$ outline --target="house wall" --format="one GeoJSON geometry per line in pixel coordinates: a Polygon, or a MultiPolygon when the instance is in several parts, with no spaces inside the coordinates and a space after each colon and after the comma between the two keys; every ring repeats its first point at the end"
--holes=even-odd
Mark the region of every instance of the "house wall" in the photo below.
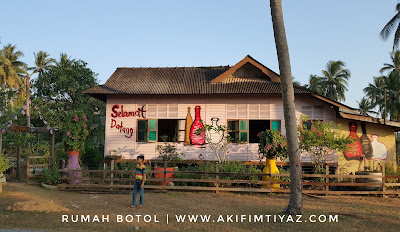
{"type": "MultiPolygon", "coordinates": [[[[395,131],[392,127],[370,123],[366,123],[365,127],[367,136],[371,143],[371,147],[364,150],[370,150],[370,158],[362,162],[360,167],[360,161],[355,159],[348,160],[343,152],[338,152],[338,172],[345,174],[357,172],[359,168],[363,171],[365,166],[369,166],[373,169],[383,162],[388,162],[396,160],[396,148],[395,137],[394,133],[395,131]]],[[[359,139],[363,134],[361,124],[360,122],[344,119],[337,119],[337,123],[341,124],[341,128],[343,135],[348,136],[350,135],[349,123],[352,122],[356,123],[357,127],[356,134],[359,139]]],[[[349,151],[351,152],[354,150],[350,149],[349,151]]]]}
{"type": "MultiPolygon", "coordinates": [[[[113,154],[120,155],[125,159],[133,159],[140,154],[144,154],[147,159],[157,158],[156,150],[157,142],[136,142],[136,128],[138,117],[121,117],[115,118],[111,117],[112,111],[112,107],[116,104],[123,106],[124,111],[134,111],[145,105],[146,110],[145,117],[149,119],[186,119],[188,107],[191,107],[191,118],[195,119],[194,110],[195,106],[201,106],[201,119],[207,124],[211,124],[211,118],[219,118],[218,125],[226,125],[228,119],[250,119],[281,120],[281,132],[285,135],[285,127],[282,102],[280,95],[221,95],[199,96],[174,96],[170,95],[160,96],[150,96],[108,95],[107,101],[105,150],[104,150],[105,155],[113,154]],[[112,126],[112,120],[115,120],[116,124],[126,128],[127,135],[122,130],[112,126]]],[[[322,101],[306,95],[298,95],[295,100],[296,108],[296,117],[300,119],[302,106],[323,106],[323,118],[328,121],[336,121],[336,116],[335,112],[330,105],[322,101]]],[[[247,144],[230,144],[229,149],[229,160],[259,160],[258,147],[258,143],[251,143],[247,144]]],[[[179,152],[185,153],[185,159],[198,159],[200,153],[207,160],[217,160],[211,149],[207,146],[203,147],[192,145],[183,145],[183,143],[177,144],[179,152]]],[[[302,155],[301,161],[304,162],[310,161],[309,157],[302,155]]],[[[336,155],[332,160],[336,161],[336,155]]]]}

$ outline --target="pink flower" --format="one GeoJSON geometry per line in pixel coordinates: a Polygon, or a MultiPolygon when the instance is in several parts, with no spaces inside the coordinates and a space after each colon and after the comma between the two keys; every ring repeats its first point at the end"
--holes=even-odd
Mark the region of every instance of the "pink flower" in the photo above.
{"type": "Polygon", "coordinates": [[[88,126],[85,124],[82,126],[85,128],[88,126]]]}
{"type": "Polygon", "coordinates": [[[79,118],[78,117],[76,114],[75,117],[73,120],[73,121],[77,122],[79,118]]]}
{"type": "Polygon", "coordinates": [[[73,141],[75,138],[76,137],[72,137],[73,141]]]}
{"type": "Polygon", "coordinates": [[[83,117],[86,122],[87,120],[86,113],[85,115],[84,113],[83,117]]]}
{"type": "Polygon", "coordinates": [[[261,133],[260,131],[257,135],[257,137],[261,137],[261,133]]]}
{"type": "Polygon", "coordinates": [[[269,150],[272,146],[273,145],[268,145],[264,148],[267,150],[269,150]]]}
{"type": "Polygon", "coordinates": [[[70,136],[71,135],[70,131],[67,131],[67,136],[70,136]]]}

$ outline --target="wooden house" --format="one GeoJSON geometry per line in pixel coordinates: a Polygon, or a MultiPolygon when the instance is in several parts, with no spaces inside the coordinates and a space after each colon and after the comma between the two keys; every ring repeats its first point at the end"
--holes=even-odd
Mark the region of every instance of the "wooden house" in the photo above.
{"type": "MultiPolygon", "coordinates": [[[[246,56],[243,60],[232,66],[194,67],[129,68],[118,68],[107,81],[104,85],[100,85],[86,90],[86,94],[106,102],[105,156],[110,155],[119,155],[124,159],[133,159],[140,154],[144,154],[147,160],[157,158],[156,146],[163,142],[163,138],[170,142],[176,140],[179,152],[185,153],[185,159],[192,160],[197,160],[201,158],[207,160],[217,160],[209,146],[189,137],[191,125],[196,119],[196,110],[201,121],[207,124],[215,123],[228,126],[229,133],[236,140],[229,145],[229,159],[248,161],[260,159],[257,134],[261,131],[268,129],[276,129],[285,134],[284,118],[279,75],[250,56],[246,56]]],[[[354,122],[359,125],[356,132],[360,138],[363,133],[361,123],[366,126],[366,132],[372,141],[378,142],[380,149],[386,147],[386,155],[379,154],[379,160],[394,161],[396,156],[394,132],[399,130],[400,123],[388,121],[361,115],[360,112],[350,107],[317,94],[306,88],[299,86],[294,86],[296,113],[297,119],[303,114],[308,115],[310,119],[324,120],[342,124],[344,133],[350,134],[349,123],[354,122]]],[[[326,162],[341,163],[351,171],[359,164],[357,160],[348,159],[342,154],[334,154],[326,162]]],[[[303,154],[301,158],[301,162],[311,162],[309,157],[303,154]]]]}

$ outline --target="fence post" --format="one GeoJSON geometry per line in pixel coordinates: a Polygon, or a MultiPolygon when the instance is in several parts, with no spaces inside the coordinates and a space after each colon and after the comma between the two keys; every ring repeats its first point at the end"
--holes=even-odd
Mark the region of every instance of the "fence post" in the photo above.
{"type": "MultiPolygon", "coordinates": [[[[219,173],[218,175],[219,171],[219,163],[217,160],[216,165],[216,172],[217,172],[216,176],[216,180],[215,187],[218,189],[219,187],[219,181],[218,183],[219,177],[219,173]]],[[[220,190],[216,190],[216,193],[219,193],[219,191],[220,190]]]]}
{"type": "Polygon", "coordinates": [[[105,173],[106,168],[106,164],[104,161],[103,166],[103,171],[104,169],[103,175],[103,179],[107,178],[106,177],[106,171],[105,173]]]}
{"type": "Polygon", "coordinates": [[[53,132],[51,136],[50,151],[51,158],[50,167],[52,167],[54,162],[54,152],[55,148],[54,150],[55,146],[55,132],[53,132]]]}
{"type": "Polygon", "coordinates": [[[28,155],[27,159],[26,174],[26,181],[27,185],[29,181],[29,175],[30,173],[29,168],[30,162],[30,158],[28,155]]]}
{"type": "Polygon", "coordinates": [[[272,186],[271,182],[272,180],[271,169],[271,165],[272,164],[268,163],[269,169],[268,176],[269,174],[269,183],[268,188],[269,186],[269,192],[271,196],[272,194],[272,186]]]}
{"type": "Polygon", "coordinates": [[[163,183],[163,188],[165,191],[166,187],[166,173],[167,165],[167,161],[164,161],[164,168],[163,183]]]}
{"type": "Polygon", "coordinates": [[[386,185],[385,187],[386,180],[385,167],[385,163],[383,163],[382,166],[382,197],[386,197],[386,193],[385,195],[386,189],[386,185]]]}
{"type": "Polygon", "coordinates": [[[20,160],[21,154],[20,155],[21,150],[20,152],[20,147],[17,147],[17,180],[20,180],[20,160]]]}
{"type": "MultiPolygon", "coordinates": [[[[114,160],[111,160],[111,171],[110,175],[111,179],[115,178],[114,177],[114,172],[112,172],[114,169],[114,160]]],[[[113,185],[113,181],[112,179],[111,181],[111,185],[113,185]]]]}
{"type": "MultiPolygon", "coordinates": [[[[325,183],[326,183],[325,187],[325,191],[328,192],[329,190],[329,165],[326,165],[326,178],[325,183]]],[[[327,193],[326,194],[327,196],[327,193]]]]}

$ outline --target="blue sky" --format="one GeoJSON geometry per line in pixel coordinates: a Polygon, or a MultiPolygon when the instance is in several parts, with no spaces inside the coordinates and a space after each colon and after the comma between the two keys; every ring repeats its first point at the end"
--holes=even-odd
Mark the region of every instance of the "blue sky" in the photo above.
{"type": "MultiPolygon", "coordinates": [[[[248,54],[273,70],[279,73],[268,0],[213,0],[191,1],[184,0],[110,1],[91,0],[79,1],[75,0],[63,1],[5,1],[1,4],[3,20],[0,31],[0,40],[2,45],[12,43],[25,53],[24,62],[33,65],[33,53],[42,50],[49,52],[52,56],[58,59],[59,53],[65,52],[72,57],[86,61],[91,69],[97,73],[101,84],[105,82],[117,67],[141,67],[234,65],[248,54]]],[[[362,90],[376,76],[384,63],[390,61],[389,54],[392,48],[392,37],[387,41],[382,41],[379,37],[379,32],[390,18],[395,14],[395,5],[400,1],[396,0],[377,1],[347,0],[326,1],[316,0],[289,1],[285,0],[283,4],[284,15],[293,75],[302,84],[306,83],[310,74],[320,74],[329,60],[343,60],[352,74],[346,96],[346,104],[355,107],[364,94],[362,90]]]]}

